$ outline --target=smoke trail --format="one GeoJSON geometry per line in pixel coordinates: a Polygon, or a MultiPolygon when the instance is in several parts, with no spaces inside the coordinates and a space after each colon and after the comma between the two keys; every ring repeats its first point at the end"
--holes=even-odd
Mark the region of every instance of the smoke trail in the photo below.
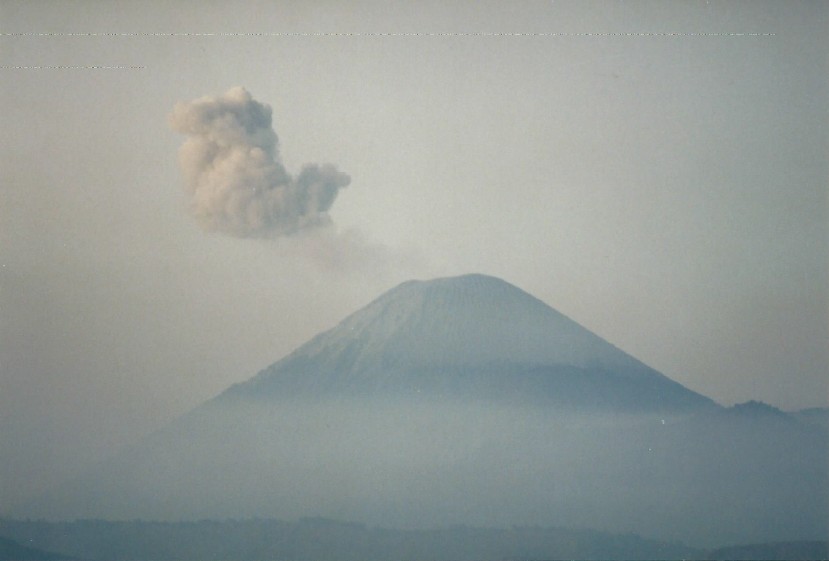
{"type": "Polygon", "coordinates": [[[339,190],[349,184],[351,178],[331,165],[306,164],[295,178],[290,175],[280,161],[277,136],[273,129],[270,106],[257,102],[243,87],[235,87],[219,97],[210,96],[176,104],[170,118],[172,129],[189,136],[179,151],[180,165],[184,174],[193,214],[203,229],[241,237],[267,238],[288,235],[331,222],[327,212],[333,203],[339,190]]]}

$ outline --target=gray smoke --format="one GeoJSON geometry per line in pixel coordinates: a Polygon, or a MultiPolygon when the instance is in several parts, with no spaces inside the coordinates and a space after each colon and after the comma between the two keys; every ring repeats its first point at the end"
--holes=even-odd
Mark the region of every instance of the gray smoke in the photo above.
{"type": "Polygon", "coordinates": [[[267,238],[287,235],[329,223],[328,212],[339,190],[349,184],[351,178],[331,165],[306,164],[295,178],[290,175],[280,161],[277,135],[273,129],[271,106],[257,102],[243,87],[236,87],[217,97],[206,96],[192,101],[177,103],[170,117],[171,128],[189,137],[180,149],[179,158],[190,200],[192,213],[204,230],[220,232],[239,237],[267,238]]]}

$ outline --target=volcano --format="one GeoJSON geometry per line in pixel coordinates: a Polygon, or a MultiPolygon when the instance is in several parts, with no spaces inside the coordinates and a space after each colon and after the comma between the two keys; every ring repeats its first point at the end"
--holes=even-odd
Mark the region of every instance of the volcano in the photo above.
{"type": "Polygon", "coordinates": [[[266,397],[329,396],[445,397],[464,398],[559,407],[672,412],[712,406],[711,400],[687,389],[630,356],[519,288],[494,277],[475,274],[427,281],[409,281],[393,289],[245,383],[233,387],[226,396],[266,397]]]}
{"type": "Polygon", "coordinates": [[[824,538],[829,509],[826,430],[782,412],[753,414],[757,407],[727,409],[667,378],[515,286],[491,276],[470,276],[405,282],[248,380],[235,385],[83,477],[34,502],[24,514],[55,519],[88,518],[178,520],[264,517],[294,520],[305,517],[322,517],[397,528],[431,528],[450,525],[501,527],[542,525],[632,533],[699,546],[824,538]]]}

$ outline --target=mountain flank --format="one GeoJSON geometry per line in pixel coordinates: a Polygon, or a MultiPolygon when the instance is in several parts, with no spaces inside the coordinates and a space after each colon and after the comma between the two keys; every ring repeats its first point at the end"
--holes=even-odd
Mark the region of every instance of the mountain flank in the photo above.
{"type": "Polygon", "coordinates": [[[711,400],[678,384],[610,344],[541,301],[505,281],[492,277],[477,274],[427,281],[409,281],[393,289],[243,384],[232,387],[226,394],[249,397],[348,396],[442,397],[504,401],[516,404],[609,410],[674,412],[716,407],[711,400]]]}

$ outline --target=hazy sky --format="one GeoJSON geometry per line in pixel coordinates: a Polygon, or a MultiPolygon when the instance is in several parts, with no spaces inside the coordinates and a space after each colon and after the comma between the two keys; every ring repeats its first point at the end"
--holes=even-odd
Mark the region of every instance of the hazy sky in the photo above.
{"type": "Polygon", "coordinates": [[[403,280],[477,272],[495,275],[519,286],[680,383],[727,405],[755,398],[786,409],[829,405],[829,202],[829,34],[827,3],[693,2],[173,2],[14,2],[0,1],[0,441],[0,505],[20,499],[97,460],[261,369],[403,280]],[[244,238],[206,231],[194,214],[177,153],[188,137],[170,127],[176,103],[222,94],[239,85],[272,110],[280,166],[295,177],[307,163],[330,163],[351,179],[329,207],[330,224],[287,236],[244,238]]]}

